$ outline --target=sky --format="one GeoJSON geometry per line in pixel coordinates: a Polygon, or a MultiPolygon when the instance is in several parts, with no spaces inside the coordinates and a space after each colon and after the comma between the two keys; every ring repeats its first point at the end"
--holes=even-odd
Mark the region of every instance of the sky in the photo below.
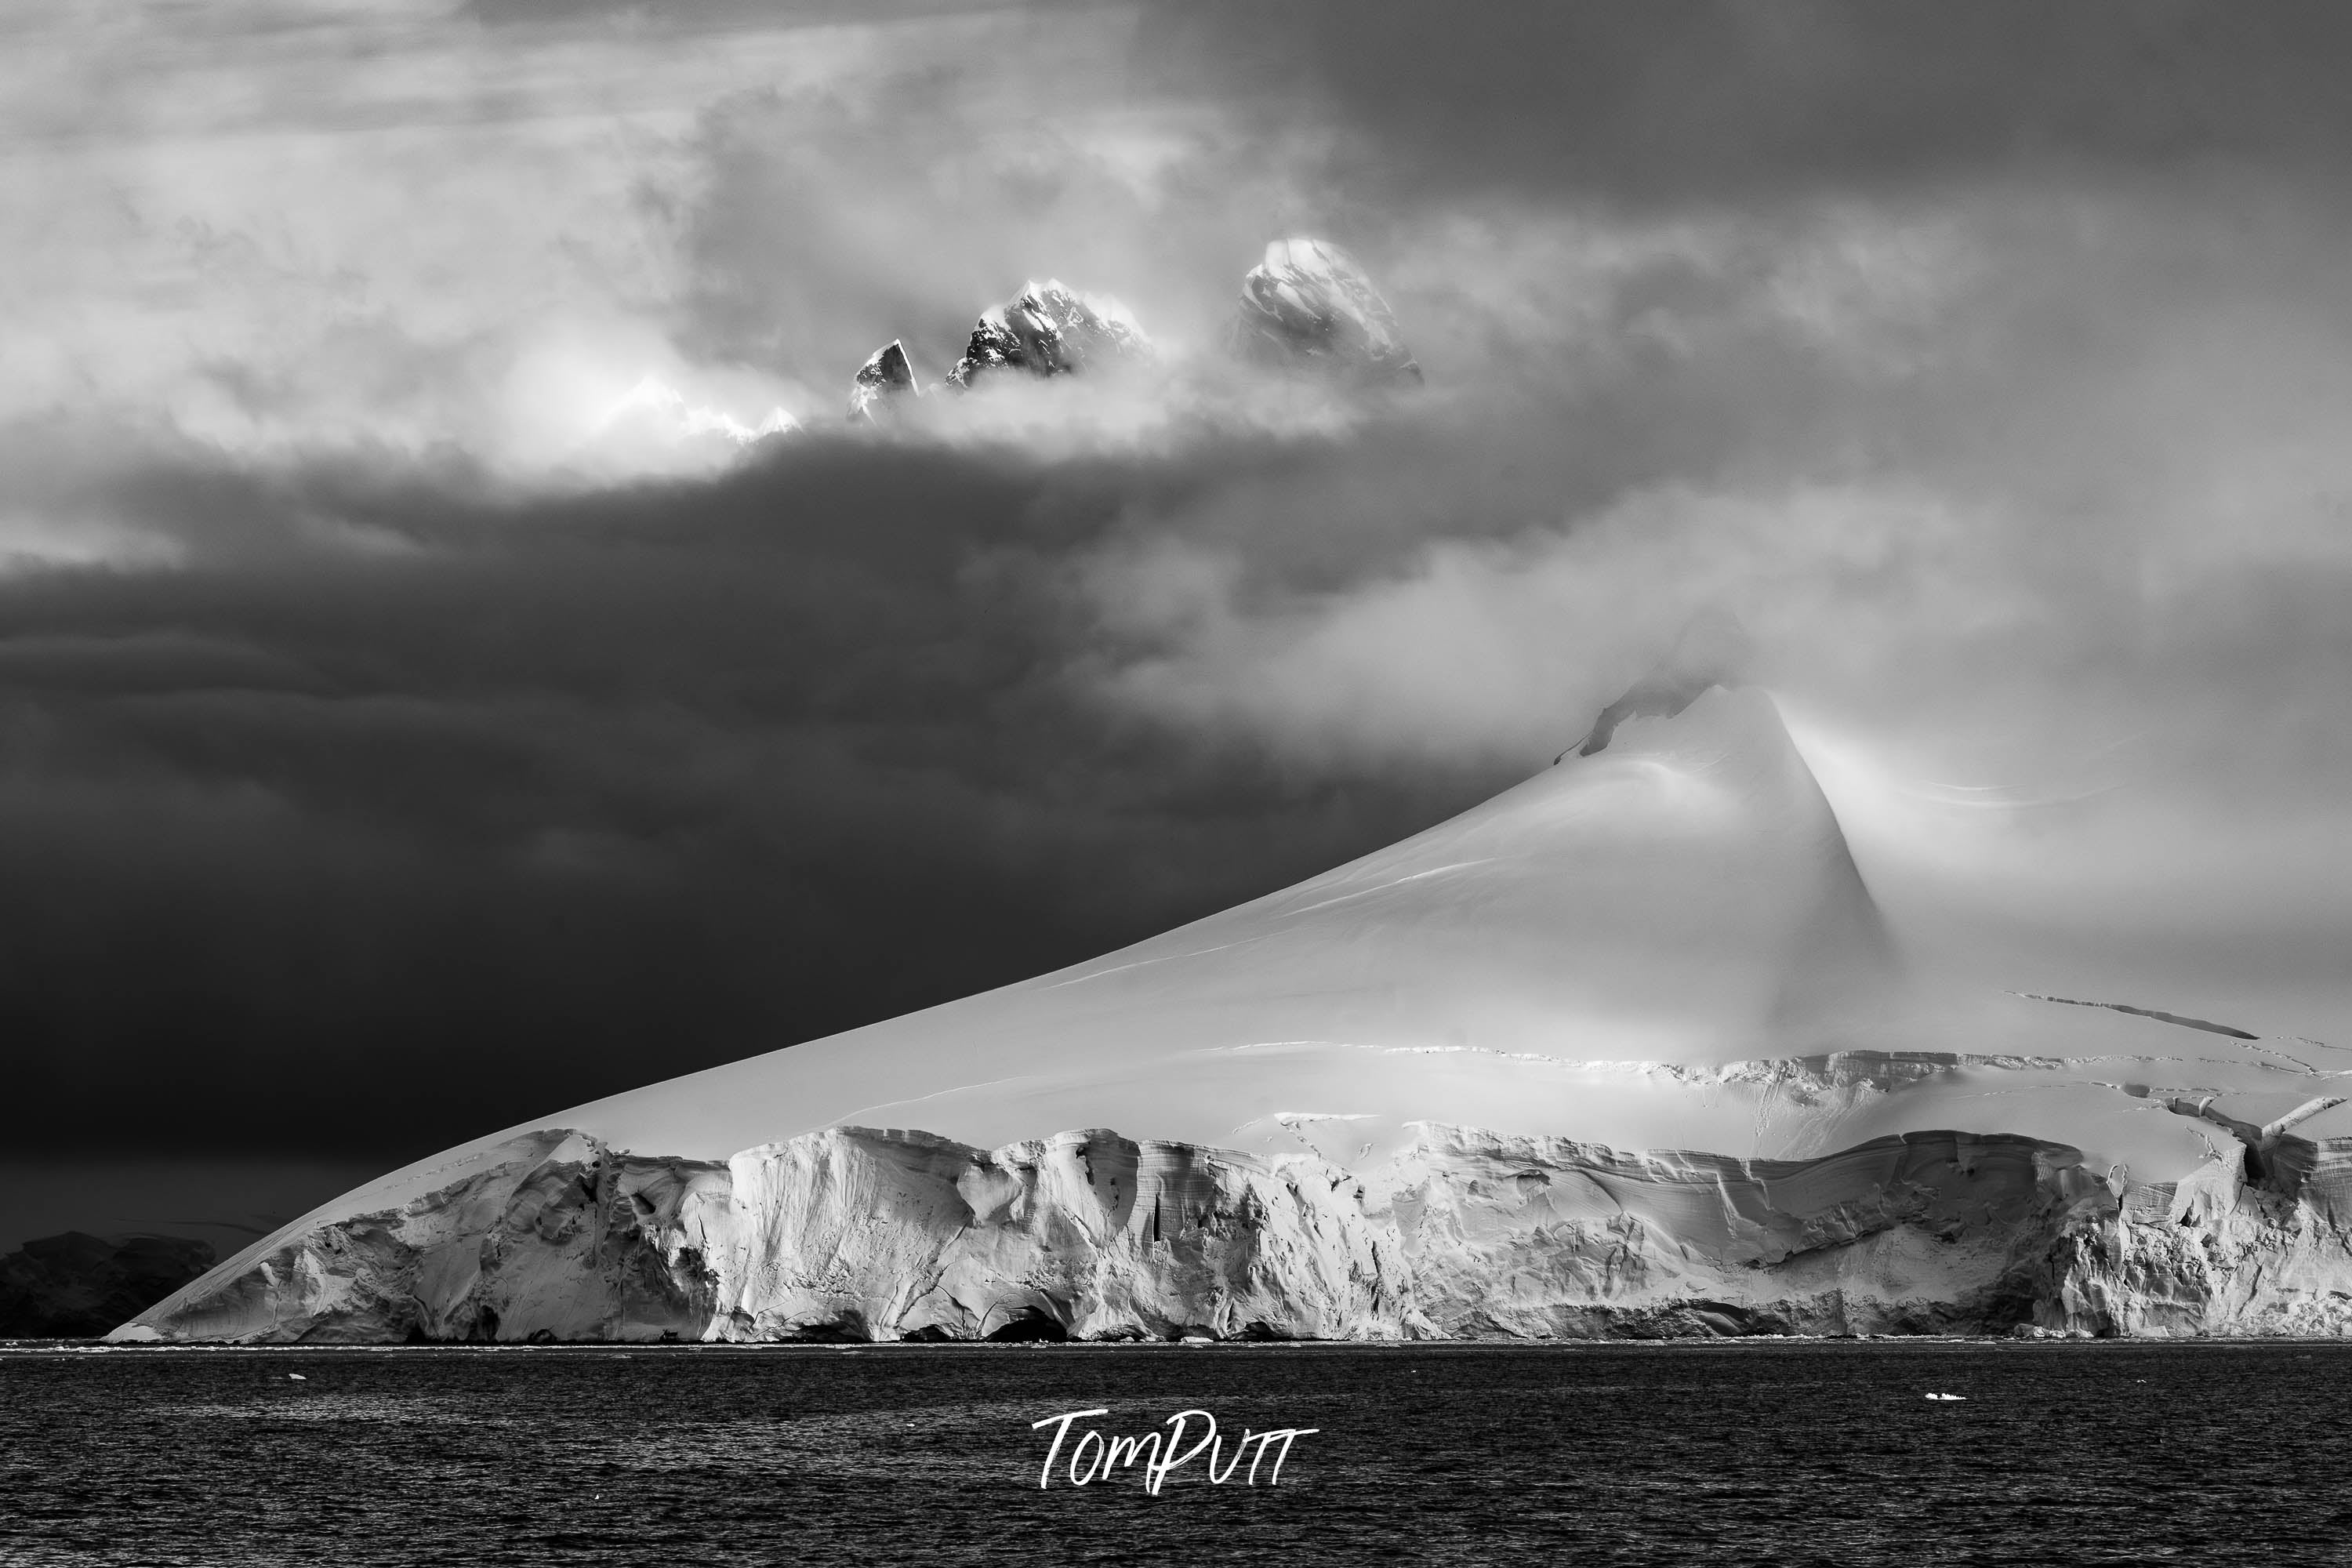
{"type": "Polygon", "coordinates": [[[2334,3],[1675,1],[1635,6],[1300,0],[1085,5],[236,1],[16,9],[0,28],[0,1247],[69,1226],[246,1235],[433,1149],[598,1096],[1021,979],[1277,888],[1423,828],[1543,766],[1704,613],[1734,614],[1908,954],[1973,985],[2128,1001],[2288,1035],[2352,1037],[2352,559],[2351,14],[2334,3]],[[1118,298],[1158,347],[1148,372],[1004,389],[875,431],[842,417],[851,374],[891,338],[936,382],[980,312],[1034,277],[1118,298]],[[1415,395],[1362,398],[1256,377],[1223,348],[1240,279],[1270,240],[1296,234],[1344,244],[1385,292],[1427,377],[1415,395]]]}

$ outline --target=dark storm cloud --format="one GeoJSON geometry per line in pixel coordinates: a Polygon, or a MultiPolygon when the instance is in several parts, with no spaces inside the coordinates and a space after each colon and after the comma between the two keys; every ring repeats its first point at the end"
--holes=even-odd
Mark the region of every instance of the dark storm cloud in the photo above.
{"type": "Polygon", "coordinates": [[[0,584],[0,1028],[10,1041],[16,1101],[56,1112],[9,1131],[11,1145],[410,1154],[594,1096],[1010,981],[1165,927],[1382,842],[1443,811],[1448,786],[1356,776],[1288,777],[1247,748],[1189,746],[1103,713],[1062,676],[1086,630],[1060,603],[1061,556],[1203,482],[1193,465],[1065,463],[810,439],[710,483],[646,485],[562,500],[495,501],[467,478],[322,465],[263,473],[182,454],[108,477],[86,503],[164,532],[185,552],[168,567],[29,572],[0,584]]]}
{"type": "Polygon", "coordinates": [[[1878,188],[1948,175],[2093,164],[2175,171],[2215,159],[2289,160],[2338,168],[2352,151],[2352,103],[2340,89],[2343,63],[2352,53],[2352,12],[2327,0],[1660,0],[1638,5],[1504,4],[1466,8],[1423,0],[1306,0],[1285,5],[1204,0],[1152,6],[1145,50],[1174,77],[1235,86],[1271,113],[1337,114],[1367,140],[1345,167],[1370,190],[1459,194],[1488,187],[1654,200],[1760,197],[1833,184],[1878,188]]]}

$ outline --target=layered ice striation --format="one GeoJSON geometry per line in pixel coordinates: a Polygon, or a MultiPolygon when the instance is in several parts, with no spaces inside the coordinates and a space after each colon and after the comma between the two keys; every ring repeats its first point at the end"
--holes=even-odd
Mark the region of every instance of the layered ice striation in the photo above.
{"type": "Polygon", "coordinates": [[[2352,1327],[2352,1141],[2330,1051],[2137,1004],[2092,1007],[1930,993],[1903,963],[1831,805],[1765,690],[1734,683],[1736,640],[1702,628],[1554,765],[1458,817],[1321,876],[1087,963],[942,1006],[594,1101],[393,1172],[266,1238],[117,1331],[119,1337],[263,1341],[1514,1337],[1809,1332],[2338,1333],[2352,1327]]]}
{"type": "Polygon", "coordinates": [[[1423,372],[1404,342],[1393,313],[1355,258],[1335,245],[1307,237],[1270,242],[1262,263],[1244,277],[1234,327],[1234,346],[1247,357],[1276,365],[1316,367],[1367,383],[1420,383],[1423,372]]]}

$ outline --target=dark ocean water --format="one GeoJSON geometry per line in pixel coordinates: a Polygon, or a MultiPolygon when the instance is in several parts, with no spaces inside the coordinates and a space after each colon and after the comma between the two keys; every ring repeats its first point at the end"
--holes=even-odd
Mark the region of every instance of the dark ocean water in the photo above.
{"type": "Polygon", "coordinates": [[[2352,1563],[2352,1347],[1743,1343],[1640,1347],[952,1347],[0,1352],[0,1564],[842,1563],[2083,1564],[2164,1563],[2352,1563]],[[1300,1427],[1277,1485],[1209,1484],[1197,1459],[1149,1496],[1136,1469],[1076,1489],[1065,1458],[1050,1489],[1038,1488],[1049,1436],[1031,1422],[1096,1405],[1113,1414],[1073,1426],[1138,1436],[1183,1407],[1207,1408],[1225,1430],[1300,1427]]]}

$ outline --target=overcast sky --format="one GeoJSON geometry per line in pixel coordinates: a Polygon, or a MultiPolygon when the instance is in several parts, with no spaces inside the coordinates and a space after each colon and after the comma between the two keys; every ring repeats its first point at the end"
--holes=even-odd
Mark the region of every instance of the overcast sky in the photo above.
{"type": "Polygon", "coordinates": [[[2285,1034],[2352,1036],[2352,9],[2284,3],[1265,4],[282,3],[23,9],[0,20],[0,760],[1,1246],[63,1226],[281,1216],[378,1169],[569,1104],[1067,963],[1303,877],[1438,820],[1549,762],[1706,605],[1736,613],[1914,961],[1983,986],[2122,999],[2285,1034]],[[842,423],[849,374],[892,337],[936,380],[980,309],[1045,276],[1123,300],[1161,349],[1140,384],[1024,390],[883,437],[842,423]],[[1387,292],[1428,378],[1418,396],[1360,405],[1250,383],[1219,346],[1242,273],[1287,233],[1348,245],[1387,292]],[[747,455],[644,405],[649,379],[709,420],[803,422],[747,455]]]}

